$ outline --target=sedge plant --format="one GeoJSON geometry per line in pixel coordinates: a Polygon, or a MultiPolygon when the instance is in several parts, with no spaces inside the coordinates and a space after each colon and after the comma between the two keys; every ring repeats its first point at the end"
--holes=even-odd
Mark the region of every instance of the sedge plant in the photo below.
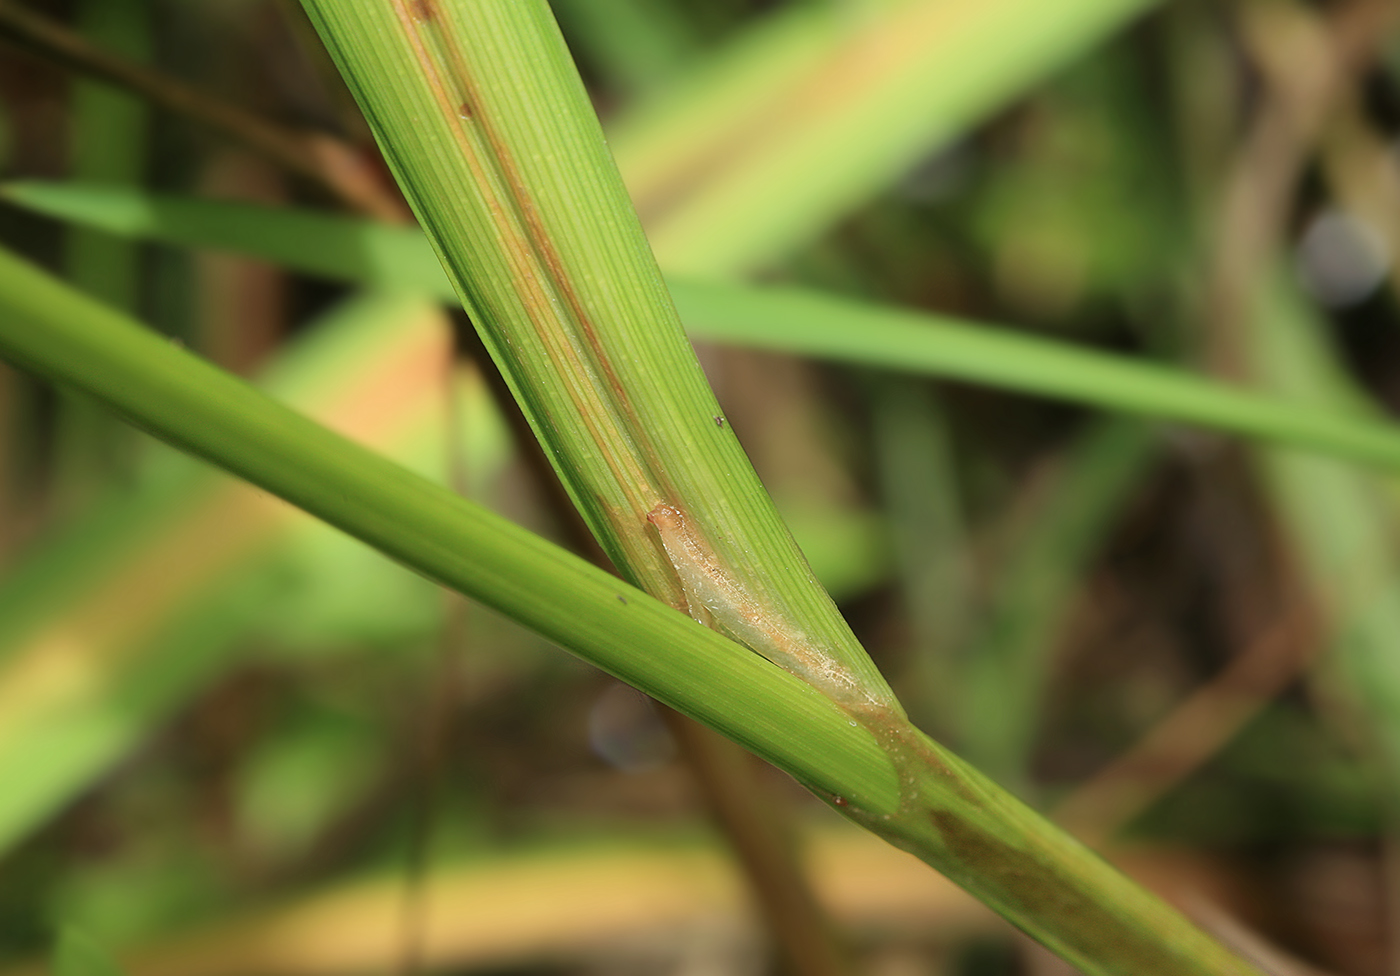
{"type": "Polygon", "coordinates": [[[308,10],[364,110],[403,189],[575,503],[628,582],[621,582],[292,413],[12,257],[0,258],[0,348],[16,362],[104,399],[138,424],[296,503],[429,576],[496,607],[609,671],[737,740],[787,771],[849,817],[923,858],[1087,973],[1249,973],[1254,969],[911,726],[886,683],[807,568],[706,387],[568,54],[543,2],[309,2],[308,10]]]}
{"type": "Polygon", "coordinates": [[[900,785],[896,809],[873,811],[865,798],[834,790],[828,799],[849,816],[930,861],[1056,951],[1088,971],[1183,971],[1183,965],[1248,968],[1149,897],[1088,892],[1108,880],[1091,857],[1045,824],[1030,828],[1029,811],[913,727],[890,689],[810,572],[739,447],[693,356],[590,104],[546,4],[399,2],[387,5],[307,1],[306,8],[364,111],[397,178],[566,488],[614,563],[640,588],[732,638],[805,683],[871,736],[900,785]]]}

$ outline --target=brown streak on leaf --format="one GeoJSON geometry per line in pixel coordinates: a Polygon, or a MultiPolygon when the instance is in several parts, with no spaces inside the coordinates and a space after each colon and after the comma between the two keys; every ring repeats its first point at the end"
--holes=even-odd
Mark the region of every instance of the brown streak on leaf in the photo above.
{"type": "MultiPolygon", "coordinates": [[[[456,130],[457,144],[493,217],[502,248],[508,256],[511,275],[521,293],[527,310],[552,308],[553,298],[546,290],[539,267],[541,255],[531,239],[533,215],[517,187],[518,179],[506,166],[506,149],[479,112],[472,116],[482,122],[481,131],[491,144],[498,166],[507,170],[497,174],[515,199],[513,209],[507,202],[492,197],[493,175],[463,130],[456,130]],[[524,232],[512,219],[512,212],[526,221],[524,232]]],[[[419,0],[392,0],[407,39],[430,81],[431,88],[444,116],[460,115],[461,107],[482,105],[465,62],[447,34],[434,29],[434,39],[444,47],[445,66],[435,57],[423,32],[423,24],[412,15],[419,0]],[[446,77],[445,67],[453,77],[446,77]]],[[[648,473],[636,467],[633,457],[604,449],[599,452],[620,489],[629,497],[629,505],[642,512],[656,503],[655,491],[648,473]]],[[[563,364],[565,374],[592,380],[592,370],[578,356],[568,339],[530,314],[536,333],[555,361],[563,364]]],[[[610,440],[596,422],[590,399],[573,384],[565,384],[576,414],[589,428],[600,448],[610,440]]]]}
{"type": "MultiPolygon", "coordinates": [[[[626,423],[624,432],[647,457],[655,457],[657,452],[647,443],[649,439],[625,387],[614,368],[610,357],[540,214],[506,140],[501,137],[489,114],[484,112],[478,118],[483,135],[491,146],[493,156],[521,219],[533,254],[547,269],[547,276],[568,308],[590,355],[592,366],[603,376],[613,407],[626,423]]],[[[441,37],[449,67],[473,104],[481,106],[482,100],[466,59],[454,43],[450,31],[441,37]]],[[[644,479],[655,486],[661,495],[673,495],[674,491],[665,469],[647,464],[644,479]]]]}

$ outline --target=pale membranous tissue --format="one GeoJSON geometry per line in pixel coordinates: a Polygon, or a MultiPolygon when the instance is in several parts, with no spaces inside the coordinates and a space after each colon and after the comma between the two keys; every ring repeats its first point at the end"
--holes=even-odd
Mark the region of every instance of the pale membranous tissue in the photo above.
{"type": "Polygon", "coordinates": [[[646,519],[654,526],[681,583],[691,617],[712,626],[820,690],[832,700],[846,706],[864,706],[880,704],[844,665],[789,621],[761,604],[745,587],[722,567],[715,554],[680,509],[664,503],[650,510],[646,519]]]}

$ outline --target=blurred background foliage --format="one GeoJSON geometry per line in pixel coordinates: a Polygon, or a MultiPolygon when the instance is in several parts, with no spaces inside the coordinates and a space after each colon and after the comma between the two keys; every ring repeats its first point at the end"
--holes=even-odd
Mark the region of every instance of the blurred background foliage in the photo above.
{"type": "MultiPolygon", "coordinates": [[[[379,973],[760,973],[773,969],[770,944],[667,726],[640,695],[267,498],[171,453],[75,396],[1,369],[0,405],[0,973],[33,972],[68,929],[116,952],[132,976],[379,973]]],[[[1368,417],[1400,408],[1400,6],[1388,0],[1034,4],[1029,0],[558,0],[554,5],[665,267],[687,275],[781,283],[952,315],[1164,363],[1368,417]]],[[[732,423],[820,575],[923,726],[1227,937],[1273,955],[1282,972],[1390,973],[1400,968],[1400,588],[1400,498],[1392,481],[1341,463],[971,385],[705,344],[699,353],[732,423]]],[[[404,209],[308,24],[291,0],[0,0],[0,163],[4,176],[402,219],[404,209]]],[[[366,293],[249,257],[135,239],[4,205],[0,240],[311,414],[567,545],[586,546],[465,321],[414,295],[366,293]]],[[[1046,975],[1064,970],[918,864],[849,829],[775,773],[763,772],[766,801],[781,808],[859,972],[1046,975]]],[[[276,252],[253,221],[245,250],[276,252]]]]}

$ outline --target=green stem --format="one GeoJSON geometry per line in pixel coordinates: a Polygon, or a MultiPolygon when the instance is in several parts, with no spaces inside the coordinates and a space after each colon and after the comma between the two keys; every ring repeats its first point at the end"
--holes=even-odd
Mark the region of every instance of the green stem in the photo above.
{"type": "Polygon", "coordinates": [[[784,770],[854,819],[933,865],[1088,974],[1216,976],[1257,972],[990,781],[885,710],[853,714],[798,678],[606,573],[438,486],[327,430],[9,254],[0,253],[0,353],[17,364],[101,398],[144,429],[217,464],[361,539],[423,575],[480,600],[600,667],[727,735],[784,770]]]}
{"type": "Polygon", "coordinates": [[[370,544],[404,565],[493,607],[618,677],[728,735],[818,789],[854,792],[881,806],[898,803],[897,779],[874,739],[851,728],[847,715],[809,685],[616,578],[494,514],[330,431],[6,252],[0,252],[0,355],[23,367],[102,399],[134,424],[192,454],[207,459],[370,544]]]}
{"type": "Polygon", "coordinates": [[[365,113],[396,176],[489,349],[584,518],[622,575],[652,594],[722,629],[811,681],[849,687],[853,695],[893,702],[891,690],[808,567],[719,409],[690,346],[573,64],[545,3],[306,0],[304,5],[365,113]]]}

